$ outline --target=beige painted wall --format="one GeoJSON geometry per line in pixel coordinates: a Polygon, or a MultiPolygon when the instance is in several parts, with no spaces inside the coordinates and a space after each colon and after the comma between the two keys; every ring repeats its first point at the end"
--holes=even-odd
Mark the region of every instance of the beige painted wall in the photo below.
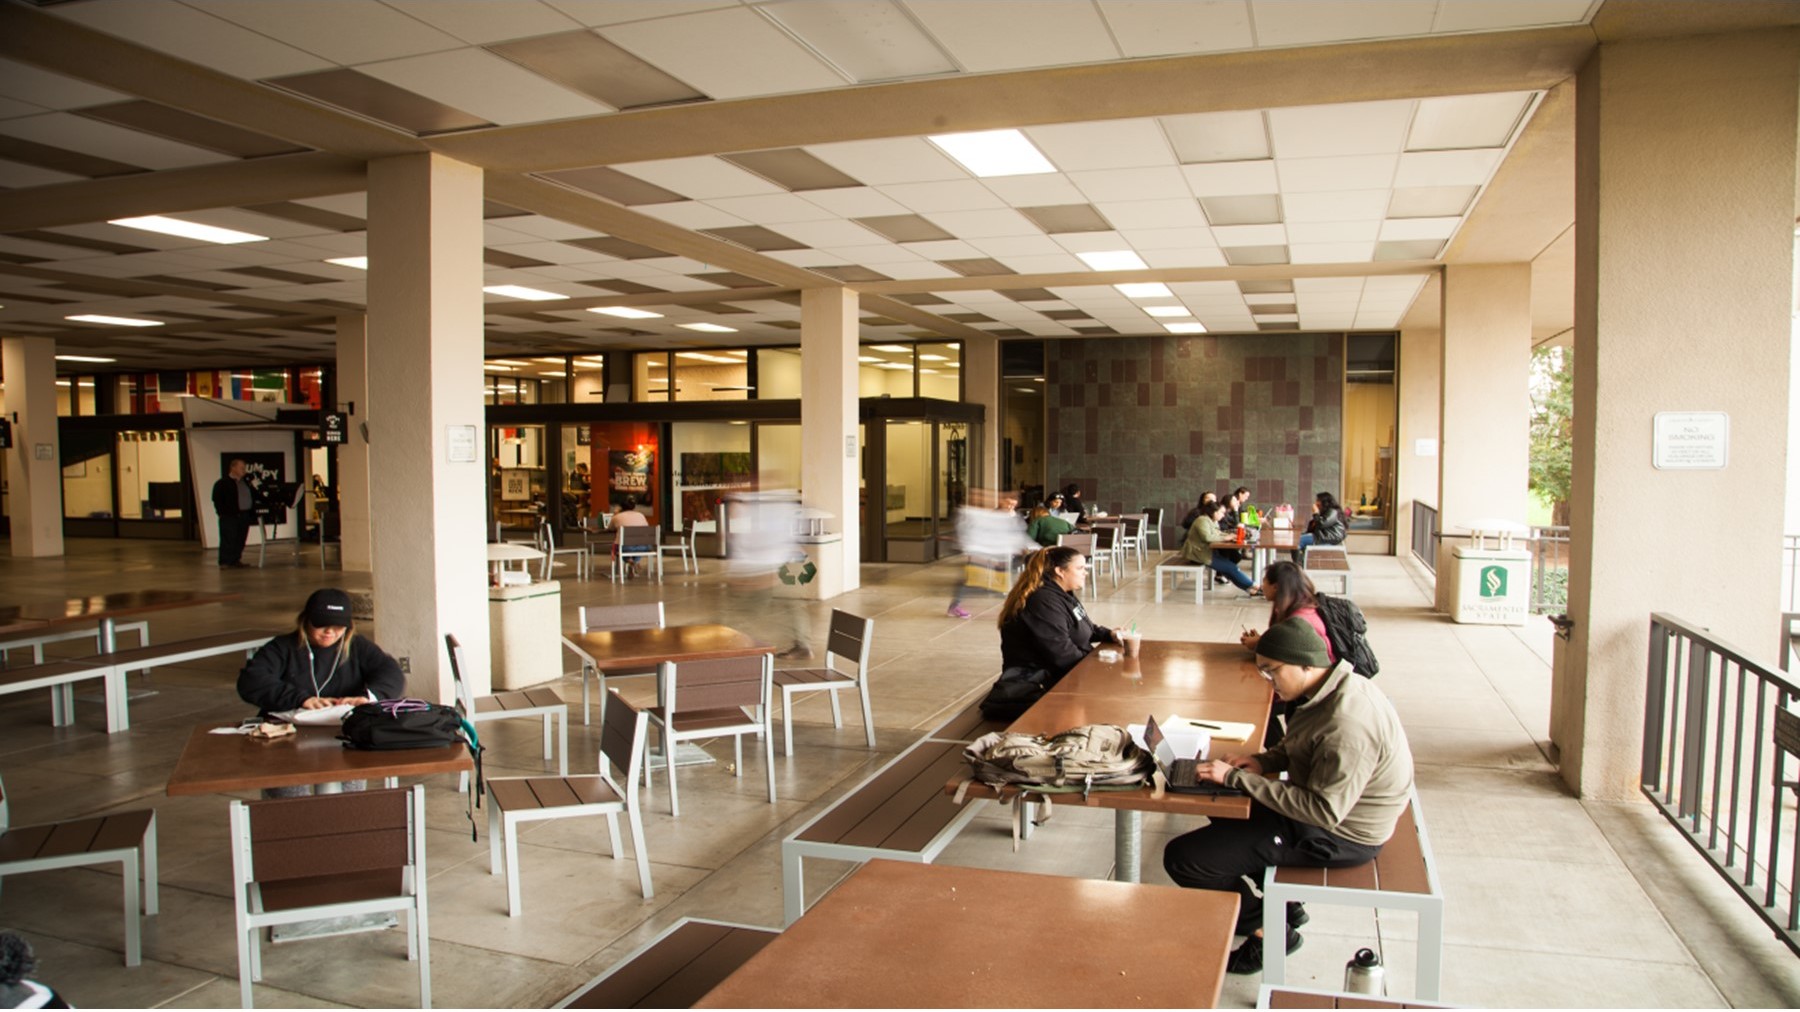
{"type": "Polygon", "coordinates": [[[1441,366],[1440,302],[1441,282],[1436,276],[1425,287],[1402,326],[1398,348],[1399,428],[1396,452],[1396,554],[1410,551],[1414,500],[1434,507],[1438,504],[1441,366]]]}

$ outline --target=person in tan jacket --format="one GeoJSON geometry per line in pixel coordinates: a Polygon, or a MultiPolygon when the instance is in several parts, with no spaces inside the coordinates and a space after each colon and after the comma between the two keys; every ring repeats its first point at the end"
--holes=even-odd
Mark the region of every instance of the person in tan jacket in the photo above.
{"type": "MultiPolygon", "coordinates": [[[[1371,681],[1358,675],[1347,661],[1331,664],[1325,643],[1304,619],[1291,618],[1273,625],[1257,642],[1255,663],[1281,700],[1300,702],[1280,743],[1260,753],[1212,760],[1199,765],[1198,778],[1242,790],[1253,800],[1248,820],[1219,819],[1170,841],[1164,851],[1164,868],[1179,886],[1239,892],[1238,934],[1250,936],[1231,955],[1227,968],[1234,973],[1258,973],[1263,965],[1263,940],[1256,932],[1263,918],[1260,885],[1267,866],[1345,867],[1369,862],[1390,838],[1413,790],[1413,763],[1407,739],[1391,703],[1371,681]]],[[[1286,952],[1292,953],[1302,945],[1298,929],[1308,918],[1302,905],[1293,902],[1287,910],[1286,952]]]]}

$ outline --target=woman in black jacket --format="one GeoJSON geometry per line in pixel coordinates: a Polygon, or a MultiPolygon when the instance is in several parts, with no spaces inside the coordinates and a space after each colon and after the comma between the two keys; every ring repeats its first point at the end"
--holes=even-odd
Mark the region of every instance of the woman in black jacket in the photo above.
{"type": "Polygon", "coordinates": [[[1306,529],[1299,539],[1299,552],[1294,553],[1295,561],[1299,561],[1308,547],[1314,544],[1327,545],[1341,545],[1345,540],[1347,531],[1344,512],[1330,492],[1321,491],[1316,494],[1313,512],[1306,529]]]}
{"type": "Polygon", "coordinates": [[[367,638],[354,635],[350,598],[343,590],[323,589],[312,593],[298,616],[296,633],[275,637],[257,651],[240,672],[237,685],[240,697],[265,713],[301,709],[316,709],[405,696],[406,683],[398,663],[367,638]]]}
{"type": "Polygon", "coordinates": [[[1003,667],[1048,670],[1052,684],[1080,661],[1099,642],[1118,642],[1115,632],[1092,622],[1075,593],[1084,586],[1089,564],[1078,550],[1065,546],[1047,548],[1035,554],[1003,604],[999,619],[1003,667]]]}

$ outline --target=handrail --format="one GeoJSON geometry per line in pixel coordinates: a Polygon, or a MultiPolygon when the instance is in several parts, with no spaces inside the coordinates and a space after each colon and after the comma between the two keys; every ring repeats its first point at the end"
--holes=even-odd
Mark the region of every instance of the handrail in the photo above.
{"type": "Polygon", "coordinates": [[[1787,776],[1788,757],[1800,758],[1799,747],[1776,730],[1797,720],[1791,705],[1800,700],[1800,683],[1703,629],[1666,614],[1651,615],[1641,767],[1641,791],[1796,954],[1800,954],[1800,909],[1795,890],[1800,878],[1800,858],[1784,854],[1783,837],[1799,832],[1792,805],[1784,804],[1784,790],[1800,790],[1800,782],[1787,776]]]}

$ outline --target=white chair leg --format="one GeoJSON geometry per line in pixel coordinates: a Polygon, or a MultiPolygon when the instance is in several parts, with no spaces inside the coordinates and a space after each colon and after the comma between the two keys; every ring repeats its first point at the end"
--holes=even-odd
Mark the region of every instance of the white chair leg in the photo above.
{"type": "Polygon", "coordinates": [[[1440,998],[1441,977],[1443,954],[1443,911],[1441,905],[1419,911],[1417,993],[1420,999],[1435,1002],[1440,998]]]}
{"type": "Polygon", "coordinates": [[[734,753],[734,775],[741,778],[743,765],[742,734],[733,735],[734,753]]]}
{"type": "Polygon", "coordinates": [[[861,701],[862,713],[866,731],[867,743],[870,748],[874,748],[876,744],[868,682],[867,671],[859,673],[858,687],[861,701]]]}
{"type": "Polygon", "coordinates": [[[794,755],[792,740],[792,724],[793,694],[784,686],[782,692],[783,709],[782,713],[784,728],[784,755],[790,757],[794,755]]]}
{"type": "Polygon", "coordinates": [[[522,914],[521,879],[518,856],[517,821],[511,818],[503,818],[501,835],[504,853],[508,908],[509,917],[518,917],[522,914]]]}
{"type": "Polygon", "coordinates": [[[1263,983],[1269,985],[1280,985],[1285,983],[1286,894],[1268,887],[1275,869],[1271,867],[1265,875],[1263,890],[1264,895],[1263,914],[1263,948],[1264,956],[1263,983]]]}
{"type": "Polygon", "coordinates": [[[791,925],[801,917],[805,910],[804,879],[804,855],[798,848],[790,849],[783,846],[782,855],[784,922],[784,927],[791,925]]]}
{"type": "Polygon", "coordinates": [[[499,806],[490,795],[487,819],[489,838],[490,875],[499,875],[502,871],[503,854],[500,840],[501,824],[501,812],[499,806]]]}
{"type": "Polygon", "coordinates": [[[568,716],[566,707],[555,714],[558,734],[558,746],[557,751],[559,775],[568,777],[568,716]]]}
{"type": "Polygon", "coordinates": [[[617,813],[610,811],[605,813],[608,823],[609,836],[613,857],[616,861],[622,858],[622,844],[617,813]]]}
{"type": "Polygon", "coordinates": [[[651,878],[651,869],[644,838],[644,833],[640,813],[633,808],[628,815],[635,856],[638,866],[642,896],[647,900],[653,898],[654,894],[651,878]]]}
{"type": "Polygon", "coordinates": [[[553,737],[553,712],[545,712],[542,717],[543,757],[546,761],[551,760],[554,756],[553,748],[554,744],[553,737]]]}
{"type": "MultiPolygon", "coordinates": [[[[260,943],[255,937],[256,932],[245,924],[241,912],[238,919],[237,941],[238,949],[238,973],[240,988],[240,1006],[244,1009],[254,1008],[252,991],[253,971],[251,963],[254,950],[260,943]]],[[[239,884],[238,889],[244,888],[239,884]]]]}
{"type": "Polygon", "coordinates": [[[768,800],[773,805],[776,801],[776,789],[774,767],[774,745],[772,736],[764,736],[764,756],[768,794],[768,800]]]}
{"type": "Polygon", "coordinates": [[[153,916],[159,914],[159,871],[156,818],[153,810],[142,843],[142,862],[143,884],[142,908],[144,916],[153,916]]]}
{"type": "Polygon", "coordinates": [[[833,719],[834,728],[842,729],[842,724],[841,709],[838,696],[838,689],[834,687],[827,691],[830,703],[833,719]]]}
{"type": "Polygon", "coordinates": [[[139,855],[136,850],[130,850],[121,858],[125,946],[125,966],[136,967],[141,965],[141,927],[139,918],[140,902],[139,855]]]}

